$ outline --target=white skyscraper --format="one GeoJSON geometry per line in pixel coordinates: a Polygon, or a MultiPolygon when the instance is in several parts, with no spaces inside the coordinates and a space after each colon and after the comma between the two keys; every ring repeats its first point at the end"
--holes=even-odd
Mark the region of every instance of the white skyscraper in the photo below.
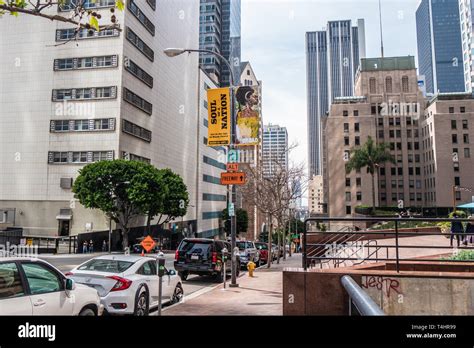
{"type": "Polygon", "coordinates": [[[282,168],[287,169],[288,167],[288,135],[286,127],[281,127],[278,125],[264,125],[263,132],[263,154],[262,158],[263,170],[263,175],[270,178],[275,172],[282,168]]]}

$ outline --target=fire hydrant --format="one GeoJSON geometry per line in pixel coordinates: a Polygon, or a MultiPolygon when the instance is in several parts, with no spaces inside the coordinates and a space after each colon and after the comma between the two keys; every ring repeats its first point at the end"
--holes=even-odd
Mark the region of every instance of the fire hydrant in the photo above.
{"type": "Polygon", "coordinates": [[[253,277],[253,272],[256,266],[255,262],[249,261],[247,265],[247,269],[249,273],[249,277],[253,277]]]}

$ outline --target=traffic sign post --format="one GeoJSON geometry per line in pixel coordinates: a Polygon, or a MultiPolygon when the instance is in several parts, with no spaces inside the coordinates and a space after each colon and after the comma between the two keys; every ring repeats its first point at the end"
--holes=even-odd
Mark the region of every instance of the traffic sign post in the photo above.
{"type": "Polygon", "coordinates": [[[244,185],[246,181],[246,176],[245,172],[225,172],[221,173],[221,184],[224,185],[244,185]]]}
{"type": "Polygon", "coordinates": [[[230,172],[234,172],[238,171],[239,167],[238,163],[227,163],[226,166],[227,171],[230,172]]]}

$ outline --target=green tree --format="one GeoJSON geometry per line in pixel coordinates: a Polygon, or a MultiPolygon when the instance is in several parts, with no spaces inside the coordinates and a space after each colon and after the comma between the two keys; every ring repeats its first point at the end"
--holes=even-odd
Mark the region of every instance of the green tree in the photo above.
{"type": "Polygon", "coordinates": [[[128,247],[128,236],[131,221],[138,216],[143,215],[143,211],[140,198],[149,193],[148,188],[142,184],[151,175],[153,167],[148,164],[136,161],[115,160],[113,161],[100,161],[87,165],[79,170],[79,175],[75,181],[73,186],[73,190],[75,197],[84,207],[92,209],[98,209],[104,212],[110,218],[117,223],[122,232],[124,249],[128,247]]]}
{"type": "Polygon", "coordinates": [[[96,12],[94,7],[90,6],[95,1],[75,0],[59,0],[55,1],[47,0],[0,0],[0,17],[5,14],[9,14],[14,16],[25,15],[33,16],[50,20],[74,25],[75,29],[75,34],[73,39],[77,38],[81,29],[86,29],[92,31],[98,31],[106,29],[115,29],[121,31],[115,15],[115,8],[123,12],[125,5],[124,0],[115,0],[110,6],[110,24],[99,24],[102,20],[102,15],[98,12],[96,12]],[[56,8],[57,5],[65,11],[51,11],[52,8],[56,8]]]}
{"type": "MultiPolygon", "coordinates": [[[[247,211],[240,208],[236,210],[236,233],[243,233],[247,232],[249,219],[247,211]]],[[[228,210],[227,208],[222,211],[221,215],[221,219],[225,221],[224,229],[226,233],[230,233],[231,231],[231,225],[230,218],[228,214],[228,210]]]]}
{"type": "Polygon", "coordinates": [[[378,167],[388,162],[395,163],[395,158],[389,153],[389,145],[385,143],[376,144],[370,136],[369,136],[365,144],[359,148],[352,149],[350,158],[346,166],[346,173],[348,174],[354,170],[359,170],[364,167],[367,167],[367,172],[371,175],[372,183],[372,211],[374,211],[376,206],[375,191],[375,175],[377,172],[378,167]]]}

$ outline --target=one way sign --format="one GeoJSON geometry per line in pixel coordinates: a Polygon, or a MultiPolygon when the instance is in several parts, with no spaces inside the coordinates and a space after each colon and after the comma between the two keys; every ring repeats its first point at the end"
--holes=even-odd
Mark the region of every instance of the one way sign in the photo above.
{"type": "Polygon", "coordinates": [[[244,172],[225,172],[221,173],[221,184],[224,185],[244,185],[246,181],[246,177],[244,172]]]}

